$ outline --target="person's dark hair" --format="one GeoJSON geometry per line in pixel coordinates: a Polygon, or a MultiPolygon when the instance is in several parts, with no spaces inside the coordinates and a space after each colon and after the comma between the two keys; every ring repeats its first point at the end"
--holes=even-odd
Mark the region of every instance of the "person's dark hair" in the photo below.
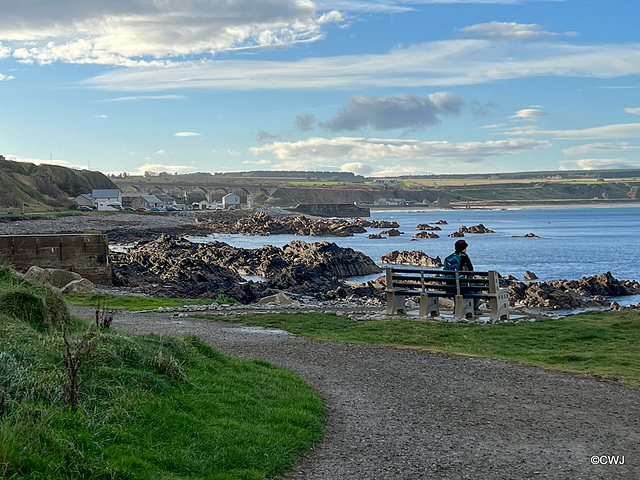
{"type": "Polygon", "coordinates": [[[462,252],[464,249],[468,247],[468,245],[465,240],[459,240],[455,242],[455,249],[456,253],[462,252]]]}

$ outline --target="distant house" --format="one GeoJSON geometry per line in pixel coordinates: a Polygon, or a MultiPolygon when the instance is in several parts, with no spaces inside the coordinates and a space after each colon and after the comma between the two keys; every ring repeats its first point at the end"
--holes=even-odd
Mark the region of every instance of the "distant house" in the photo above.
{"type": "Polygon", "coordinates": [[[226,209],[240,205],[240,197],[234,193],[230,193],[222,197],[222,204],[224,209],[226,209]]]}
{"type": "Polygon", "coordinates": [[[95,205],[99,211],[114,211],[118,210],[117,206],[122,206],[122,195],[120,189],[94,189],[91,195],[95,200],[95,205]]]}
{"type": "Polygon", "coordinates": [[[74,198],[73,197],[73,201],[79,206],[87,206],[93,208],[95,205],[95,198],[88,194],[81,194],[74,198]]]}
{"type": "Polygon", "coordinates": [[[162,206],[166,207],[167,206],[177,206],[176,200],[172,196],[165,194],[156,194],[155,196],[162,202],[162,206]]]}
{"type": "Polygon", "coordinates": [[[147,209],[155,207],[162,207],[163,205],[162,201],[154,195],[142,194],[132,199],[130,206],[135,209],[140,208],[147,208],[147,209]]]}
{"type": "Polygon", "coordinates": [[[375,179],[372,181],[372,185],[380,185],[390,187],[396,187],[398,186],[398,182],[397,180],[383,179],[375,179]]]}

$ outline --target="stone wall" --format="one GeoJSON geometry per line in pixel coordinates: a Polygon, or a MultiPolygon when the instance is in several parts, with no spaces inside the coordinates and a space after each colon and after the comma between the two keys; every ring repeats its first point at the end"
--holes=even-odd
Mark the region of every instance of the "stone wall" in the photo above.
{"type": "Polygon", "coordinates": [[[55,268],[75,272],[94,283],[108,285],[112,284],[112,274],[108,256],[108,243],[107,236],[98,232],[91,231],[80,234],[0,235],[0,261],[11,266],[20,272],[26,272],[33,264],[42,268],[55,268]]]}

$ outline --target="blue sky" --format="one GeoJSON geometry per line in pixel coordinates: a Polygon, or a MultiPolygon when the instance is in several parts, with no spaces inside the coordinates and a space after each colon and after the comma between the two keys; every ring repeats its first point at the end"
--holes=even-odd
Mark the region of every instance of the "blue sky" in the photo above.
{"type": "Polygon", "coordinates": [[[24,0],[3,3],[0,30],[0,153],[9,159],[118,173],[168,172],[175,173],[262,170],[303,170],[348,171],[369,176],[615,168],[640,168],[640,2],[634,0],[323,0],[24,0]]]}

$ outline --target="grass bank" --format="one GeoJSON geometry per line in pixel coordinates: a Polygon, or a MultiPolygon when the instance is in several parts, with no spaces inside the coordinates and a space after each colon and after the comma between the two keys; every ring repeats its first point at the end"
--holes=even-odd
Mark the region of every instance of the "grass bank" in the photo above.
{"type": "Polygon", "coordinates": [[[139,336],[97,327],[69,316],[63,299],[50,289],[23,280],[5,267],[0,267],[0,477],[35,479],[88,479],[109,478],[132,479],[268,479],[292,466],[296,458],[322,437],[323,404],[319,395],[297,375],[260,361],[246,361],[223,355],[194,337],[139,336]]]}
{"type": "Polygon", "coordinates": [[[64,296],[66,301],[74,305],[89,307],[98,307],[104,309],[117,310],[140,311],[153,310],[160,307],[169,308],[178,308],[187,305],[209,305],[213,303],[222,304],[238,304],[237,300],[220,294],[216,299],[191,299],[124,296],[105,294],[71,293],[64,296]]]}
{"type": "Polygon", "coordinates": [[[411,320],[397,320],[356,322],[331,314],[275,314],[235,317],[208,317],[213,319],[232,321],[252,325],[283,329],[292,333],[310,338],[355,343],[366,343],[399,347],[409,347],[453,354],[497,358],[528,365],[599,376],[637,387],[640,386],[640,312],[590,312],[561,319],[538,322],[507,323],[494,325],[452,324],[411,320]]]}

